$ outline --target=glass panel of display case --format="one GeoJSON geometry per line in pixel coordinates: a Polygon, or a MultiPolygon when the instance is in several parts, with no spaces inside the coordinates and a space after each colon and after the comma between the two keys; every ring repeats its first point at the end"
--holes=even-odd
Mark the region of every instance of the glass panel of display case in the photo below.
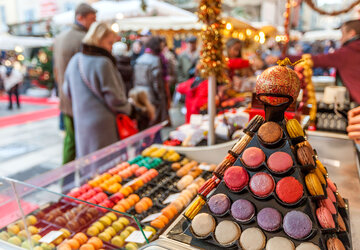
{"type": "MultiPolygon", "coordinates": [[[[1,210],[0,217],[1,224],[0,235],[0,249],[19,249],[19,247],[27,249],[70,249],[79,249],[82,245],[84,249],[117,249],[129,245],[137,248],[148,242],[147,238],[151,238],[152,232],[147,231],[143,231],[139,221],[136,217],[126,213],[122,213],[99,205],[93,204],[48,190],[44,188],[3,177],[0,177],[2,185],[2,190],[7,190],[10,196],[1,200],[0,206],[1,210]]],[[[106,197],[105,193],[98,189],[93,189],[88,185],[81,188],[79,192],[91,193],[93,197],[106,197]]]]}

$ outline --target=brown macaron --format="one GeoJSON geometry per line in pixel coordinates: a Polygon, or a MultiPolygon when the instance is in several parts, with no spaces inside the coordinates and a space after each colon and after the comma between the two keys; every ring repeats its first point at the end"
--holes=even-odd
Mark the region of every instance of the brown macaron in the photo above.
{"type": "Polygon", "coordinates": [[[345,232],[347,231],[345,223],[341,215],[339,213],[337,216],[337,220],[340,230],[341,231],[345,232]]]}
{"type": "Polygon", "coordinates": [[[296,145],[297,149],[297,152],[296,150],[298,160],[302,166],[308,165],[312,165],[315,166],[315,162],[313,157],[314,153],[314,152],[310,144],[306,141],[305,141],[296,145]]]}
{"type": "Polygon", "coordinates": [[[337,238],[333,237],[328,239],[326,245],[327,243],[327,249],[330,250],[345,250],[345,248],[342,242],[337,238]]]}
{"type": "Polygon", "coordinates": [[[265,143],[272,144],[277,142],[281,139],[283,135],[283,131],[279,124],[278,124],[274,122],[266,122],[260,127],[258,131],[258,135],[263,142],[265,143]]]}

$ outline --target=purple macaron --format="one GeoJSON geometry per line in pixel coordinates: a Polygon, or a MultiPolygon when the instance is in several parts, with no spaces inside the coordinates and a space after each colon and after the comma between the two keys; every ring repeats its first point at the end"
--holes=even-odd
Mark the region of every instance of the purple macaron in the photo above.
{"type": "Polygon", "coordinates": [[[214,215],[218,215],[219,216],[223,215],[229,210],[230,206],[230,199],[224,194],[220,194],[222,193],[218,194],[217,194],[211,197],[208,202],[208,206],[210,210],[214,215]]]}
{"type": "Polygon", "coordinates": [[[255,213],[255,209],[253,204],[247,200],[243,199],[239,199],[234,202],[231,207],[231,213],[232,215],[237,221],[242,222],[246,222],[250,220],[251,220],[255,213]]]}
{"type": "Polygon", "coordinates": [[[279,211],[273,208],[272,208],[266,207],[268,208],[263,208],[257,215],[257,221],[259,226],[263,229],[267,231],[275,231],[280,228],[282,219],[282,217],[279,211]]]}
{"type": "Polygon", "coordinates": [[[309,217],[309,216],[304,213],[300,211],[291,211],[286,214],[284,218],[283,225],[284,230],[286,234],[295,239],[300,239],[304,238],[310,234],[312,229],[312,222],[309,217]]]}

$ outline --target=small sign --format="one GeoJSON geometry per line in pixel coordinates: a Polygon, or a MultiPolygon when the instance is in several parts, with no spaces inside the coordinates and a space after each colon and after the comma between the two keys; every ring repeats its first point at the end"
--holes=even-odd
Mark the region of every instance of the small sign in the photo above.
{"type": "Polygon", "coordinates": [[[150,221],[154,220],[162,214],[161,212],[153,214],[152,214],[143,219],[141,222],[142,223],[150,222],[150,221]]]}
{"type": "Polygon", "coordinates": [[[63,232],[59,231],[51,231],[48,233],[39,240],[39,242],[41,242],[49,244],[55,240],[63,234],[63,232]]]}
{"type": "Polygon", "coordinates": [[[167,197],[163,202],[163,204],[167,204],[170,203],[174,201],[179,197],[181,193],[174,193],[176,194],[172,194],[167,197]]]}
{"type": "Polygon", "coordinates": [[[200,169],[206,171],[210,171],[211,170],[211,166],[210,165],[200,164],[199,167],[200,169]]]}
{"type": "MultiPolygon", "coordinates": [[[[133,231],[125,240],[125,242],[132,242],[142,244],[146,242],[146,239],[144,237],[142,232],[137,230],[138,231],[133,231]]],[[[148,231],[143,231],[146,237],[149,238],[152,234],[152,232],[148,231]]]]}
{"type": "Polygon", "coordinates": [[[138,180],[136,179],[133,180],[123,185],[123,187],[131,186],[133,184],[138,180]]]}
{"type": "Polygon", "coordinates": [[[190,124],[196,126],[200,126],[202,123],[203,117],[202,115],[192,114],[190,118],[190,124]]]}

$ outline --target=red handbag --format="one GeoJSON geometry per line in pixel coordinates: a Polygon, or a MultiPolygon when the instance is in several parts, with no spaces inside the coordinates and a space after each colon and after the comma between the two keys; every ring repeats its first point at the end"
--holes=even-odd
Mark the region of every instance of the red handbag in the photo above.
{"type": "Polygon", "coordinates": [[[118,132],[120,139],[124,139],[138,133],[137,123],[136,120],[131,120],[130,117],[124,114],[118,114],[116,117],[116,121],[118,132]]]}
{"type": "Polygon", "coordinates": [[[78,62],[79,69],[80,75],[84,83],[88,88],[101,103],[113,113],[115,114],[116,118],[116,122],[118,133],[120,140],[124,139],[133,135],[139,132],[136,120],[132,120],[128,115],[124,114],[120,114],[115,112],[104,102],[102,97],[92,88],[92,86],[85,75],[83,70],[82,63],[82,56],[80,56],[78,62]]]}

